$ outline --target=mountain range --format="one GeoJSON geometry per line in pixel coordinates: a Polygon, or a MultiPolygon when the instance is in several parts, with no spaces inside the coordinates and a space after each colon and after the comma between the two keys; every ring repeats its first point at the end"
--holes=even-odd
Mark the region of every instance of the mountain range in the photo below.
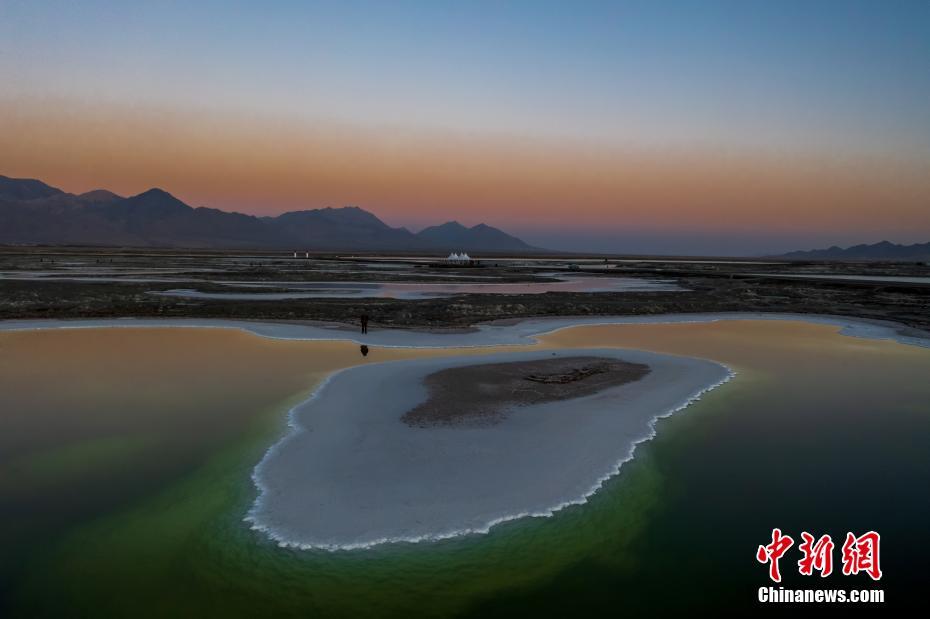
{"type": "Polygon", "coordinates": [[[203,207],[191,207],[164,190],[154,189],[126,198],[105,190],[97,190],[77,195],[65,192],[34,179],[17,179],[0,176],[0,244],[89,245],[155,247],[286,249],[318,251],[344,250],[442,251],[538,253],[545,251],[531,246],[516,237],[485,224],[467,227],[455,222],[429,227],[417,233],[389,226],[373,214],[355,206],[294,211],[271,217],[261,217],[203,207]]]}
{"type": "Polygon", "coordinates": [[[874,244],[862,244],[844,248],[833,246],[829,248],[806,251],[794,251],[778,257],[794,260],[841,260],[882,261],[930,261],[930,242],[919,244],[905,245],[897,244],[887,241],[882,241],[874,244]]]}

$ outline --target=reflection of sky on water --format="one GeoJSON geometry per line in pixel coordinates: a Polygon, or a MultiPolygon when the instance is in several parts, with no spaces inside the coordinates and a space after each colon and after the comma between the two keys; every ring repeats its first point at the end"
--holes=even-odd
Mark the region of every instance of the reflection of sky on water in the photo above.
{"type": "Polygon", "coordinates": [[[623,278],[571,277],[555,282],[504,283],[426,283],[404,282],[321,282],[276,284],[264,283],[242,284],[241,287],[288,287],[293,292],[205,292],[189,289],[181,289],[152,292],[151,294],[184,298],[238,300],[276,300],[330,297],[417,299],[438,298],[461,294],[539,294],[549,292],[573,292],[580,293],[603,292],[668,292],[685,290],[673,282],[666,280],[623,278]]]}
{"type": "Polygon", "coordinates": [[[844,280],[870,282],[905,283],[918,284],[930,284],[930,277],[908,276],[859,275],[833,274],[787,274],[765,273],[752,273],[751,275],[763,277],[770,277],[796,279],[814,279],[837,280],[844,280]]]}

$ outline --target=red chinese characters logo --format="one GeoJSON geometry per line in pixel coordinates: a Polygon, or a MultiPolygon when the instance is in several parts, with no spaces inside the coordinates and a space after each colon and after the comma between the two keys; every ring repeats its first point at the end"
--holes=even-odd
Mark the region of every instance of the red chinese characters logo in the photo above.
{"type": "Polygon", "coordinates": [[[771,579],[775,582],[781,582],[781,576],[779,566],[779,560],[789,548],[793,545],[794,541],[790,536],[783,536],[780,529],[776,528],[772,530],[772,540],[770,544],[758,547],[756,558],[761,564],[769,563],[769,574],[771,579]]]}
{"type": "MultiPolygon", "coordinates": [[[[880,535],[874,531],[870,531],[858,537],[852,533],[847,533],[846,539],[842,547],[842,574],[847,575],[855,575],[863,572],[876,581],[882,577],[880,566],[880,535]]],[[[817,570],[822,578],[829,576],[833,571],[833,553],[835,545],[830,535],[823,535],[818,538],[806,531],[801,533],[801,543],[797,546],[802,555],[797,563],[800,575],[810,576],[817,570]]],[[[771,543],[758,547],[756,558],[758,562],[769,565],[769,576],[773,582],[782,582],[779,561],[794,544],[793,538],[784,534],[776,527],[772,532],[771,543]]]]}
{"type": "Polygon", "coordinates": [[[879,551],[880,535],[874,531],[870,531],[858,537],[852,533],[848,533],[842,548],[842,556],[843,564],[842,571],[844,575],[854,575],[862,571],[869,575],[874,580],[878,580],[883,576],[880,568],[879,551]]]}
{"type": "Polygon", "coordinates": [[[823,535],[815,542],[814,536],[807,532],[802,532],[802,542],[799,546],[799,550],[803,553],[803,557],[798,561],[799,571],[802,575],[812,575],[814,570],[820,571],[821,577],[828,577],[833,571],[832,553],[834,546],[831,536],[823,535]]]}

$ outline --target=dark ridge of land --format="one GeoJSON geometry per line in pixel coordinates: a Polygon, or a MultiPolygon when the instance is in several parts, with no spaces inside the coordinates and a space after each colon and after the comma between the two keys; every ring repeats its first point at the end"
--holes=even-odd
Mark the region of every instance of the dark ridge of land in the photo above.
{"type": "Polygon", "coordinates": [[[473,365],[438,371],[425,377],[424,383],[429,392],[428,399],[403,415],[402,420],[408,425],[421,428],[441,426],[452,427],[468,427],[492,425],[500,422],[516,407],[570,399],[591,395],[608,388],[638,381],[650,372],[648,365],[620,361],[611,358],[588,356],[579,356],[512,362],[473,365]]]}
{"type": "Polygon", "coordinates": [[[872,244],[861,244],[844,248],[834,246],[829,248],[788,252],[779,257],[792,260],[824,260],[885,261],[894,260],[925,261],[930,260],[930,242],[912,244],[908,245],[892,243],[887,240],[872,244]]]}
{"type": "MultiPolygon", "coordinates": [[[[611,261],[604,271],[583,271],[586,277],[646,277],[675,281],[687,291],[610,292],[600,293],[554,292],[542,294],[469,294],[437,299],[401,300],[382,298],[326,298],[274,300],[191,299],[153,295],[148,292],[189,287],[204,291],[235,291],[222,281],[301,282],[341,280],[494,282],[551,281],[548,273],[577,274],[567,268],[572,259],[523,259],[518,263],[489,260],[485,269],[432,269],[400,258],[393,261],[398,270],[372,268],[373,257],[312,256],[310,260],[293,260],[291,256],[202,252],[37,248],[0,248],[0,319],[69,319],[135,317],[164,318],[205,318],[294,322],[311,321],[334,322],[357,326],[360,314],[370,316],[370,328],[460,329],[491,320],[557,316],[646,315],[673,313],[754,312],[844,315],[854,318],[894,321],[918,330],[930,331],[930,284],[895,282],[871,282],[835,279],[791,279],[758,276],[761,270],[783,274],[856,275],[930,277],[930,266],[918,262],[864,264],[810,262],[778,263],[749,262],[611,261]],[[117,281],[9,279],[40,271],[63,277],[91,275],[98,270],[118,270],[117,281]],[[128,281],[135,270],[157,278],[155,269],[172,270],[165,278],[194,278],[183,282],[128,281]]],[[[286,290],[285,284],[262,290],[266,292],[286,290]]]]}

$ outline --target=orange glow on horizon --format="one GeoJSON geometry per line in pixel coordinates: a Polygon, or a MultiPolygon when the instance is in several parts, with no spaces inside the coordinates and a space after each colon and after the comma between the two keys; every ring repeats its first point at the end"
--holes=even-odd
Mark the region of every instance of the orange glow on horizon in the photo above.
{"type": "Polygon", "coordinates": [[[886,220],[897,229],[930,229],[930,163],[910,161],[827,160],[809,154],[775,155],[718,152],[624,150],[573,143],[512,137],[406,132],[400,130],[290,124],[283,121],[148,109],[52,104],[28,105],[21,102],[0,104],[5,129],[0,134],[0,174],[36,178],[76,193],[103,187],[128,196],[157,185],[192,205],[272,215],[286,210],[355,204],[374,212],[390,223],[458,221],[561,230],[654,229],[739,231],[846,230],[879,230],[875,221],[886,220]]]}

